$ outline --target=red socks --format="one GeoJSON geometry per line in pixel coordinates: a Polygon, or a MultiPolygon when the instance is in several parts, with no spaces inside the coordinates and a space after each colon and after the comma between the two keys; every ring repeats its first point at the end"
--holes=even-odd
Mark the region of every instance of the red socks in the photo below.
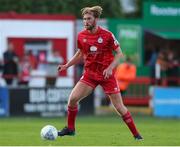
{"type": "MultiPolygon", "coordinates": [[[[68,116],[67,120],[68,122],[68,128],[72,130],[75,130],[75,121],[77,114],[78,110],[78,106],[72,107],[68,106],[68,113],[67,117],[68,116]]],[[[129,111],[126,111],[128,112],[124,115],[122,117],[124,121],[127,125],[131,132],[132,132],[133,136],[135,136],[139,135],[138,131],[137,130],[132,117],[129,111]]]]}
{"type": "Polygon", "coordinates": [[[67,117],[69,118],[67,118],[68,124],[68,128],[72,130],[75,130],[75,121],[77,114],[78,110],[78,106],[72,107],[68,106],[68,113],[67,117]]]}
{"type": "Polygon", "coordinates": [[[139,134],[137,130],[132,117],[129,111],[126,111],[128,112],[124,115],[122,117],[124,121],[127,125],[133,135],[133,136],[137,136],[139,134]]]}

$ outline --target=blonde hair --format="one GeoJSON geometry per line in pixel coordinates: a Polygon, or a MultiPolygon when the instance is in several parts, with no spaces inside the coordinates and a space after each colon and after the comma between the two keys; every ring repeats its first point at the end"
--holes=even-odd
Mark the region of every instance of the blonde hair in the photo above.
{"type": "Polygon", "coordinates": [[[96,18],[99,18],[102,13],[103,9],[99,6],[94,6],[92,7],[86,7],[82,9],[81,8],[82,16],[84,16],[85,14],[92,13],[94,14],[92,15],[96,18]]]}

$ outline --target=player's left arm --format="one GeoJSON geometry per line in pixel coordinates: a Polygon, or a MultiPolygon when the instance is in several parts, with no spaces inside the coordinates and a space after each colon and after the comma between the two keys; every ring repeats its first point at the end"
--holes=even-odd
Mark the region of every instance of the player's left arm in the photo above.
{"type": "Polygon", "coordinates": [[[117,47],[118,48],[114,51],[116,52],[114,59],[110,65],[103,71],[103,74],[105,79],[110,77],[112,75],[114,67],[115,68],[118,64],[121,57],[122,59],[123,55],[122,51],[120,47],[121,46],[117,47]]]}

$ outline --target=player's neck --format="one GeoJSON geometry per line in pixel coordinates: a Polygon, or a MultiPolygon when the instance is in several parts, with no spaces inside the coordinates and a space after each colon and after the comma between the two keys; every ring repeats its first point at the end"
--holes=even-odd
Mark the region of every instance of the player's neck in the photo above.
{"type": "Polygon", "coordinates": [[[95,26],[92,30],[88,30],[89,33],[95,34],[98,30],[98,26],[95,26]]]}

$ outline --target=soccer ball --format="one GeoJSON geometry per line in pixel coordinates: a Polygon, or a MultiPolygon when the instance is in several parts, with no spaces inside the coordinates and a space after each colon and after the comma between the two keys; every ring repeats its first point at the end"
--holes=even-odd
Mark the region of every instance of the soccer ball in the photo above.
{"type": "Polygon", "coordinates": [[[47,126],[44,126],[41,130],[40,134],[42,139],[45,140],[55,140],[56,139],[58,135],[58,131],[57,130],[54,126],[50,125],[45,125],[47,126]]]}

